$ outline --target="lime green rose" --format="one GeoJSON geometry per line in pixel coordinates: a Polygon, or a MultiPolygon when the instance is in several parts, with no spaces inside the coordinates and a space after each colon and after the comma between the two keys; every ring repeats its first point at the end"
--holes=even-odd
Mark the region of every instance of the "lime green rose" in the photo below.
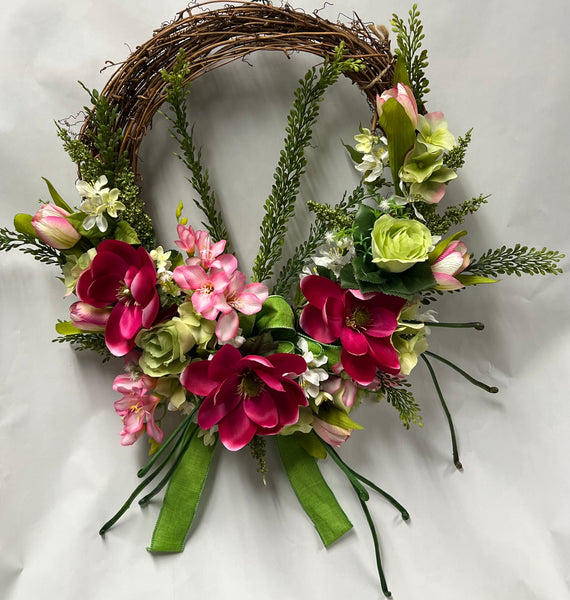
{"type": "Polygon", "coordinates": [[[135,342],[142,349],[142,353],[139,364],[144,373],[153,377],[159,377],[181,373],[190,361],[190,357],[186,355],[193,347],[206,345],[214,333],[216,322],[205,319],[196,314],[191,302],[187,302],[178,307],[179,317],[175,317],[167,322],[156,326],[148,330],[142,330],[137,336],[135,342]]]}
{"type": "Polygon", "coordinates": [[[393,218],[389,215],[382,215],[375,223],[372,232],[372,250],[373,262],[377,264],[379,268],[392,273],[400,273],[410,268],[417,263],[427,260],[432,241],[429,229],[417,220],[393,218]]]}

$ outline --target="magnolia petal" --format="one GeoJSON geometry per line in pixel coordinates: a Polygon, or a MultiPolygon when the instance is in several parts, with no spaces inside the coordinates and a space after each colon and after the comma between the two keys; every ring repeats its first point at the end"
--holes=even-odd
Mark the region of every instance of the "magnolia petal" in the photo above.
{"type": "Polygon", "coordinates": [[[299,322],[301,328],[311,337],[320,342],[327,343],[332,343],[339,337],[333,333],[323,319],[322,310],[312,305],[308,305],[302,311],[299,322]]]}
{"type": "Polygon", "coordinates": [[[275,402],[271,394],[266,391],[258,396],[245,398],[243,405],[244,411],[248,418],[259,426],[266,428],[275,427],[279,422],[279,417],[275,402]]]}
{"type": "Polygon", "coordinates": [[[222,382],[237,370],[238,364],[242,357],[239,351],[234,347],[230,345],[225,345],[218,351],[217,351],[211,361],[206,361],[210,364],[208,378],[214,381],[222,382]]]}
{"type": "Polygon", "coordinates": [[[343,294],[339,285],[331,280],[321,276],[314,275],[310,275],[303,278],[300,283],[301,291],[310,304],[319,309],[323,308],[328,298],[333,298],[340,299],[343,294]]]}
{"type": "Polygon", "coordinates": [[[250,420],[245,412],[242,404],[240,402],[234,410],[227,415],[219,422],[218,429],[221,442],[228,450],[236,451],[242,448],[248,444],[254,436],[257,430],[257,425],[250,420]]]}
{"type": "Polygon", "coordinates": [[[348,375],[358,383],[362,385],[368,385],[373,381],[376,373],[376,362],[369,354],[362,356],[358,356],[352,355],[343,349],[341,356],[341,362],[348,375]]]}
{"type": "Polygon", "coordinates": [[[206,396],[213,392],[218,387],[219,382],[214,380],[209,377],[209,373],[210,361],[201,360],[192,363],[187,366],[182,373],[180,380],[182,385],[189,391],[199,396],[206,396]]]}
{"type": "Polygon", "coordinates": [[[348,327],[343,327],[340,337],[341,345],[352,355],[362,356],[368,352],[368,345],[366,337],[362,332],[356,331],[348,327]]]}
{"type": "Polygon", "coordinates": [[[393,374],[397,374],[400,369],[400,365],[397,352],[393,346],[389,338],[369,338],[369,344],[372,356],[375,360],[377,365],[380,370],[393,374]]]}

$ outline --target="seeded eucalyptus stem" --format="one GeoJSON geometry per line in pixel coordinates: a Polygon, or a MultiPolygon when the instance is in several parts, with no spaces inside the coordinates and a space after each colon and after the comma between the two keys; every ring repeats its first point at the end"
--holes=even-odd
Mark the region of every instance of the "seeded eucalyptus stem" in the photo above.
{"type": "Polygon", "coordinates": [[[451,415],[447,406],[433,368],[427,358],[422,353],[420,356],[424,361],[429,371],[437,393],[448,422],[451,437],[452,445],[453,460],[455,467],[460,471],[463,467],[461,462],[460,462],[455,430],[451,415]]]}
{"type": "Polygon", "coordinates": [[[430,351],[425,350],[425,354],[426,354],[436,359],[450,367],[460,374],[471,383],[476,386],[490,393],[498,393],[499,389],[495,386],[490,386],[474,378],[449,360],[441,356],[430,351]]]}

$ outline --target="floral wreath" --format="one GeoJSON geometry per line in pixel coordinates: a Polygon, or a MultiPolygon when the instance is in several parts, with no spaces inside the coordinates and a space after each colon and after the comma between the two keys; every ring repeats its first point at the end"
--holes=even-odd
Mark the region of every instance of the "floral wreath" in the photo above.
{"type": "Polygon", "coordinates": [[[149,550],[153,552],[182,552],[218,442],[232,452],[248,446],[265,479],[265,440],[274,439],[287,475],[301,505],[327,547],[353,527],[321,473],[317,461],[329,457],[349,479],[370,526],[382,591],[389,597],[375,526],[366,503],[370,490],[379,493],[408,520],[408,512],[396,499],[344,462],[337,449],[359,428],[355,408],[368,397],[383,399],[397,410],[405,427],[421,424],[420,408],[406,379],[419,360],[425,362],[449,425],[454,465],[461,468],[454,426],[431,362],[438,360],[487,393],[499,390],[475,379],[450,360],[427,349],[430,330],[443,327],[484,329],[482,322],[450,323],[437,321],[433,305],[441,295],[475,285],[495,283],[498,275],[557,274],[562,253],[519,245],[490,250],[475,258],[461,239],[468,232],[456,229],[488,200],[482,195],[442,210],[438,204],[464,164],[471,131],[457,138],[450,132],[442,112],[427,112],[427,59],[419,14],[415,4],[405,21],[394,14],[391,24],[398,44],[392,56],[386,27],[366,25],[357,17],[345,25],[284,7],[248,2],[230,6],[186,9],[131,55],[101,92],[89,92],[92,105],[78,137],[63,124],[57,129],[66,151],[79,168],[77,209],[70,206],[46,179],[51,200],[33,215],[18,214],[12,230],[0,228],[0,250],[18,249],[61,269],[67,297],[75,296],[68,319],[57,323],[58,342],[70,342],[74,349],[98,351],[104,360],[124,356],[125,372],[115,378],[113,389],[122,396],[113,404],[122,421],[121,444],[130,445],[146,434],[150,442],[150,462],[137,473],[143,481],[100,531],[102,536],[151,484],[155,485],[139,502],[142,506],[167,486],[149,550]],[[311,69],[299,83],[261,228],[260,248],[248,283],[235,255],[186,113],[188,86],[198,76],[257,50],[307,51],[323,58],[323,65],[311,69]],[[344,74],[364,92],[373,112],[371,129],[360,126],[354,146],[344,145],[362,179],[352,192],[341,194],[336,205],[307,202],[316,219],[305,239],[274,276],[306,163],[305,154],[325,91],[344,74]],[[201,230],[183,217],[183,204],[178,204],[175,248],[168,250],[157,244],[150,219],[144,211],[137,174],[138,147],[157,110],[166,103],[171,133],[178,143],[204,218],[201,230]],[[166,439],[162,423],[167,410],[179,413],[180,423],[166,439]]]}

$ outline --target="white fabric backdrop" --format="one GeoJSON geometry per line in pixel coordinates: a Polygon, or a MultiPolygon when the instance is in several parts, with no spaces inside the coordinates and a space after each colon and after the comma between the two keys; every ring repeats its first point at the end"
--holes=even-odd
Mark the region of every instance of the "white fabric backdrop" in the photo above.
{"type": "MultiPolygon", "coordinates": [[[[290,489],[276,455],[270,451],[269,484],[264,489],[248,452],[218,452],[195,526],[184,554],[156,557],[146,552],[159,504],[133,509],[102,540],[96,533],[137,484],[136,471],[145,461],[145,445],[123,449],[119,444],[120,421],[113,411],[112,383],[122,361],[100,366],[95,357],[73,353],[68,346],[51,344],[56,318],[65,318],[66,308],[54,271],[16,252],[0,255],[2,385],[0,389],[0,596],[12,600],[160,597],[166,599],[194,597],[224,598],[377,598],[379,593],[371,540],[356,498],[337,470],[325,463],[323,470],[356,529],[326,552],[290,489]]],[[[396,600],[529,600],[570,598],[570,540],[568,456],[570,451],[568,277],[512,279],[445,298],[438,306],[440,320],[483,320],[488,328],[483,333],[434,331],[431,347],[468,368],[474,375],[500,386],[501,394],[490,396],[436,365],[458,432],[464,473],[452,468],[447,426],[425,369],[419,365],[414,380],[426,425],[406,432],[392,407],[367,403],[356,416],[367,427],[342,448],[344,458],[401,500],[413,516],[408,525],[380,498],[369,503],[380,533],[386,575],[396,600]]],[[[468,221],[468,247],[478,255],[489,248],[519,242],[568,250],[567,100],[570,94],[566,0],[544,2],[424,0],[421,7],[431,63],[429,109],[442,110],[456,135],[475,128],[467,164],[447,195],[454,202],[483,193],[493,193],[490,203],[468,221]]],[[[1,225],[9,225],[15,212],[35,212],[37,198],[48,199],[41,176],[48,177],[69,202],[75,202],[75,170],[61,148],[52,121],[75,114],[88,99],[75,80],[100,89],[112,72],[99,72],[106,59],[120,60],[183,7],[175,1],[122,0],[21,0],[4,7],[0,19],[1,225]]],[[[249,64],[239,63],[195,82],[191,109],[215,187],[230,217],[243,265],[252,263],[262,202],[268,192],[283,133],[284,121],[296,83],[313,58],[258,55],[249,64]]],[[[316,131],[303,198],[334,202],[357,181],[341,146],[370,115],[360,94],[345,81],[330,93],[316,131]]],[[[176,203],[192,198],[160,119],[144,143],[144,191],[164,246],[173,246],[176,203]]],[[[393,11],[403,16],[411,6],[407,0],[339,2],[320,13],[331,20],[355,10],[366,20],[387,24],[393,11]]],[[[307,223],[303,216],[291,228],[293,242],[307,223]]],[[[306,0],[297,0],[296,6],[311,10],[321,7],[306,0]]]]}

